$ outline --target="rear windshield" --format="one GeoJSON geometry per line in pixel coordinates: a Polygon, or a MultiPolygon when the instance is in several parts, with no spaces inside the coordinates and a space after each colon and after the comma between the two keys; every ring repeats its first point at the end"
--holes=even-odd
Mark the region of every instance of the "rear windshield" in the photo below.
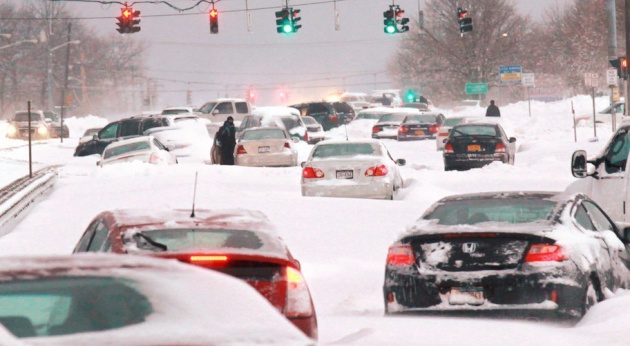
{"type": "Polygon", "coordinates": [[[152,311],[152,307],[147,297],[134,288],[135,284],[129,280],[112,277],[70,277],[15,280],[0,284],[0,322],[12,333],[19,338],[66,335],[115,329],[143,322],[152,311]]]}
{"type": "Polygon", "coordinates": [[[354,113],[354,111],[351,106],[346,103],[342,102],[337,102],[333,103],[333,105],[334,109],[339,113],[354,113]]]}
{"type": "Polygon", "coordinates": [[[161,114],[164,115],[185,114],[191,112],[187,109],[164,109],[161,114]]]}
{"type": "Polygon", "coordinates": [[[316,148],[313,154],[313,158],[322,158],[340,156],[368,155],[379,155],[378,150],[369,143],[342,143],[338,144],[331,144],[321,145],[316,148]]]}
{"type": "Polygon", "coordinates": [[[314,118],[308,117],[303,117],[302,119],[305,124],[309,125],[318,124],[316,120],[314,118]]]}
{"type": "Polygon", "coordinates": [[[258,250],[264,247],[271,247],[279,251],[282,247],[279,241],[272,237],[264,237],[254,231],[227,229],[164,229],[146,230],[139,232],[131,230],[122,237],[126,248],[154,251],[172,251],[176,252],[187,251],[193,249],[221,249],[230,248],[246,250],[258,250]]]}
{"type": "Polygon", "coordinates": [[[446,119],[443,125],[446,126],[451,126],[451,127],[456,125],[460,123],[463,119],[461,118],[446,118],[446,119]]]}
{"type": "Polygon", "coordinates": [[[493,198],[489,199],[455,200],[441,203],[422,217],[426,220],[437,220],[440,225],[474,224],[482,222],[503,222],[516,224],[519,223],[527,223],[545,220],[550,220],[557,203],[553,201],[539,198],[493,198]]]}
{"type": "MultiPolygon", "coordinates": [[[[28,112],[19,112],[21,113],[16,113],[14,119],[16,121],[28,121],[29,119],[28,112]]],[[[31,113],[31,118],[30,116],[31,121],[41,121],[42,119],[40,114],[38,113],[31,113]]]]}
{"type": "Polygon", "coordinates": [[[103,158],[106,159],[117,156],[133,152],[145,150],[150,149],[150,145],[148,141],[141,141],[143,142],[138,142],[126,144],[112,148],[106,149],[103,154],[103,158]]]}
{"type": "Polygon", "coordinates": [[[405,120],[405,123],[432,123],[436,122],[436,116],[434,115],[416,115],[412,116],[408,116],[405,120]]]}
{"type": "Polygon", "coordinates": [[[245,131],[242,136],[242,140],[251,140],[272,139],[283,139],[287,138],[287,137],[284,131],[280,129],[266,129],[262,130],[255,130],[245,131]]]}
{"type": "Polygon", "coordinates": [[[380,119],[383,115],[384,113],[365,112],[359,112],[356,117],[356,119],[380,119]]]}
{"type": "Polygon", "coordinates": [[[492,126],[486,126],[464,125],[459,126],[455,126],[451,132],[451,136],[455,137],[476,135],[481,136],[501,136],[496,127],[492,126]]]}
{"type": "Polygon", "coordinates": [[[379,120],[379,122],[402,122],[406,116],[405,114],[385,114],[384,116],[383,114],[379,120]]]}

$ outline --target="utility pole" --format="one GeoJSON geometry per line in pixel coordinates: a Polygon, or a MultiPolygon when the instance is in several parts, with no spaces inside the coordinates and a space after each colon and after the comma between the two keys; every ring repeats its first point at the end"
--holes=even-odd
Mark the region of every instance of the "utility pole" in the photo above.
{"type": "Polygon", "coordinates": [[[64,129],[64,110],[67,103],[65,99],[68,85],[69,67],[70,42],[71,36],[71,23],[68,23],[67,33],[66,56],[64,84],[64,88],[63,88],[61,93],[60,112],[60,124],[61,122],[60,139],[61,143],[63,143],[64,129]]]}
{"type": "MultiPolygon", "coordinates": [[[[626,47],[626,57],[630,57],[630,5],[627,0],[625,0],[625,25],[626,47]]],[[[628,115],[628,108],[629,102],[628,98],[630,89],[630,83],[626,82],[625,108],[625,115],[628,115]]]]}

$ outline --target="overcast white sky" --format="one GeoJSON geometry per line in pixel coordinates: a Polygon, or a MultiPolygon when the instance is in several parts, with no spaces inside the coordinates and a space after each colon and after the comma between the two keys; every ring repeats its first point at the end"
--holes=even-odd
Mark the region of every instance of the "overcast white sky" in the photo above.
{"type": "MultiPolygon", "coordinates": [[[[186,90],[191,89],[193,106],[218,97],[244,97],[248,87],[258,90],[258,105],[266,105],[282,103],[278,96],[280,89],[285,88],[289,95],[288,103],[320,99],[330,92],[341,90],[368,92],[372,90],[392,87],[387,74],[387,66],[403,34],[387,35],[383,33],[383,11],[387,10],[392,0],[337,0],[337,4],[326,0],[289,0],[289,6],[301,9],[302,27],[298,33],[288,36],[276,34],[275,13],[286,0],[247,0],[250,11],[252,32],[248,31],[246,5],[246,0],[219,0],[215,6],[220,12],[218,35],[209,34],[208,3],[182,13],[163,4],[136,4],[135,9],[142,11],[141,32],[129,35],[129,39],[142,40],[150,44],[148,59],[148,76],[154,79],[162,90],[160,97],[161,106],[186,104],[186,90]],[[340,31],[335,31],[335,5],[339,15],[340,31]]],[[[103,5],[95,3],[64,2],[78,17],[87,17],[88,24],[103,33],[116,33],[116,18],[120,13],[120,5],[103,5]]],[[[542,13],[556,3],[563,4],[572,0],[514,0],[523,14],[531,14],[533,18],[540,18],[542,13]]],[[[428,0],[397,0],[396,2],[414,22],[419,8],[428,0]]],[[[199,0],[169,0],[175,7],[184,8],[194,5],[199,0]]]]}

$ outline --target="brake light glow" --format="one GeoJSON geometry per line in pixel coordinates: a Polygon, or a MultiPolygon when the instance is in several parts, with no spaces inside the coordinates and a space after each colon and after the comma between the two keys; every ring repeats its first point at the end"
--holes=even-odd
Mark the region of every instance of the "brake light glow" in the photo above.
{"type": "Polygon", "coordinates": [[[312,167],[305,167],[302,172],[302,176],[305,178],[309,179],[316,178],[322,178],[324,177],[324,173],[320,169],[312,167]]]}
{"type": "Polygon", "coordinates": [[[495,153],[504,153],[506,152],[506,148],[504,144],[501,142],[500,142],[496,144],[495,149],[495,153]]]}
{"type": "Polygon", "coordinates": [[[407,244],[402,245],[395,245],[390,247],[388,251],[387,259],[386,261],[387,265],[410,266],[415,264],[415,259],[413,253],[412,247],[407,244]]]}
{"type": "Polygon", "coordinates": [[[310,294],[305,280],[300,271],[291,267],[287,267],[286,270],[287,292],[287,301],[285,315],[289,318],[304,317],[308,317],[312,316],[313,312],[310,294]]]}
{"type": "Polygon", "coordinates": [[[386,166],[384,165],[380,165],[378,166],[374,166],[367,169],[365,173],[365,176],[385,176],[388,174],[388,170],[386,166]]]}
{"type": "Polygon", "coordinates": [[[243,146],[242,145],[238,145],[236,154],[238,155],[239,154],[247,154],[247,153],[243,146]]]}
{"type": "Polygon", "coordinates": [[[380,127],[378,126],[374,126],[372,129],[372,133],[377,133],[381,131],[380,127]]]}
{"type": "Polygon", "coordinates": [[[398,130],[398,132],[403,133],[409,132],[409,128],[405,126],[400,126],[398,130]]]}
{"type": "Polygon", "coordinates": [[[433,133],[437,133],[438,132],[440,128],[439,125],[433,125],[429,127],[429,132],[433,133]]]}
{"type": "Polygon", "coordinates": [[[149,159],[149,163],[154,164],[156,164],[160,162],[161,161],[159,156],[156,152],[152,153],[149,159]]]}
{"type": "Polygon", "coordinates": [[[530,248],[525,258],[525,262],[536,262],[555,261],[559,262],[568,259],[563,250],[561,246],[552,244],[533,244],[530,248]]]}
{"type": "Polygon", "coordinates": [[[337,115],[331,114],[330,116],[329,114],[329,119],[334,122],[338,122],[338,120],[339,120],[337,115]]]}
{"type": "Polygon", "coordinates": [[[304,138],[304,141],[308,142],[309,140],[308,131],[305,131],[303,138],[304,138]]]}
{"type": "Polygon", "coordinates": [[[454,150],[452,144],[449,142],[448,141],[445,145],[444,150],[445,153],[454,153],[454,150]]]}
{"type": "Polygon", "coordinates": [[[223,262],[227,261],[228,257],[223,255],[197,255],[195,256],[190,256],[190,261],[194,263],[195,262],[223,262]]]}
{"type": "Polygon", "coordinates": [[[284,148],[291,149],[291,147],[289,143],[287,142],[284,143],[284,148]]]}

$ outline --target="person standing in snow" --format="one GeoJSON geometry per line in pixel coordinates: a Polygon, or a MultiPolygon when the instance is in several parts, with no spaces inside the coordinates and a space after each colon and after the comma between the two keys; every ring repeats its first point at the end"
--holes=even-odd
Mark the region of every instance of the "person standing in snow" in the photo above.
{"type": "Polygon", "coordinates": [[[500,111],[498,107],[498,106],[495,105],[495,101],[493,100],[491,100],[486,112],[486,117],[500,117],[500,111]]]}
{"type": "Polygon", "coordinates": [[[234,165],[234,149],[236,145],[235,130],[232,116],[229,116],[222,126],[220,128],[217,135],[218,139],[218,144],[220,145],[221,165],[234,165]]]}

